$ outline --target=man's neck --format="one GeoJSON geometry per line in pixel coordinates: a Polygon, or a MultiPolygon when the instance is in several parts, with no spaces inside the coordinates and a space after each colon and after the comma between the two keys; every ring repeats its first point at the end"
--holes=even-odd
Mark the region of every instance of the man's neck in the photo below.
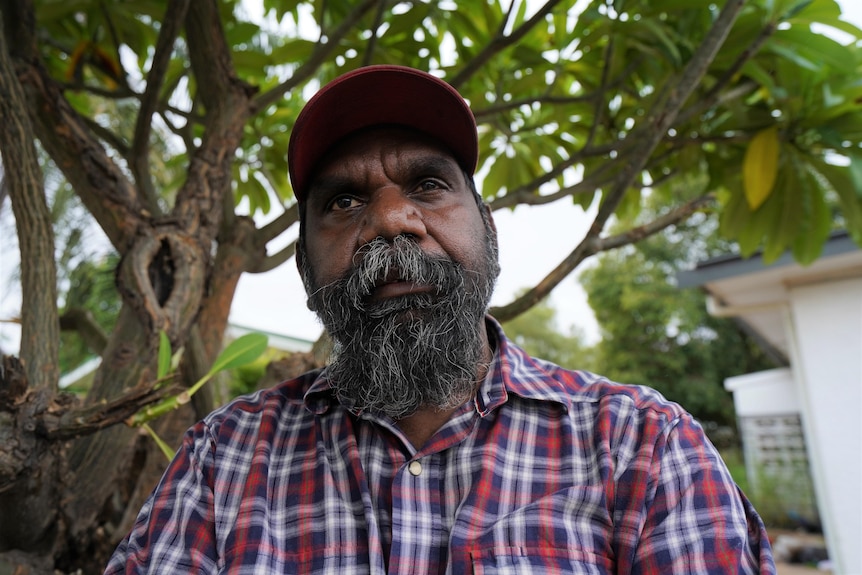
{"type": "Polygon", "coordinates": [[[398,427],[407,438],[416,450],[421,449],[442,426],[449,420],[458,407],[445,410],[439,410],[435,408],[427,408],[421,409],[415,413],[402,419],[397,422],[398,427]]]}
{"type": "MultiPolygon", "coordinates": [[[[415,413],[402,419],[397,422],[398,427],[405,435],[415,449],[420,450],[451,417],[461,406],[442,410],[434,407],[425,407],[420,409],[415,413]]],[[[482,325],[482,337],[483,345],[482,358],[477,367],[475,384],[468,400],[473,398],[486,377],[494,352],[488,336],[485,321],[482,325]]]]}

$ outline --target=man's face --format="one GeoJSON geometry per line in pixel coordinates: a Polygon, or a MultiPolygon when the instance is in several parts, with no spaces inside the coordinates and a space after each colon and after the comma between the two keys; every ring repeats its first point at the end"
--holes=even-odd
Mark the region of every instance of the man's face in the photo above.
{"type": "Polygon", "coordinates": [[[355,407],[386,413],[398,420],[422,407],[450,408],[464,401],[475,387],[476,370],[485,346],[483,319],[498,271],[495,234],[490,216],[479,207],[459,165],[444,147],[409,130],[389,128],[363,132],[344,141],[327,156],[317,173],[307,197],[300,266],[309,296],[309,307],[317,312],[336,344],[328,373],[342,401],[355,407]]]}
{"type": "MultiPolygon", "coordinates": [[[[396,128],[386,128],[363,132],[344,141],[327,156],[313,181],[308,194],[305,227],[305,254],[315,275],[314,282],[321,286],[342,277],[353,267],[357,251],[378,236],[390,241],[401,234],[412,237],[427,255],[447,257],[473,270],[480,266],[487,232],[473,195],[458,164],[445,148],[415,132],[396,128]]],[[[379,286],[373,296],[383,298],[426,288],[414,285],[401,285],[396,282],[379,286]]]]}

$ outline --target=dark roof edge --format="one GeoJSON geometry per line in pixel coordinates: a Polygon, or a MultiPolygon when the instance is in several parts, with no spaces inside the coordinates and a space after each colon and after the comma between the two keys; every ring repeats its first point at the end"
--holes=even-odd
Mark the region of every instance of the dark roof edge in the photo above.
{"type": "MultiPolygon", "coordinates": [[[[761,251],[745,259],[737,254],[732,254],[721,256],[700,262],[693,270],[686,270],[678,272],[676,276],[679,288],[685,288],[704,285],[711,282],[736,276],[794,264],[796,263],[791,252],[787,251],[775,261],[768,265],[763,263],[761,251]]],[[[834,232],[824,245],[822,254],[817,259],[848,253],[860,249],[846,231],[834,232]]]]}

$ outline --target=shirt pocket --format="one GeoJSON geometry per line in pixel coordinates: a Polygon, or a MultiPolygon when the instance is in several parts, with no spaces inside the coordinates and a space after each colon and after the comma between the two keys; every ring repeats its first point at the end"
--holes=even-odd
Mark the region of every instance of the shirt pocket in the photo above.
{"type": "Polygon", "coordinates": [[[614,554],[612,550],[613,524],[601,490],[586,487],[570,487],[535,500],[495,519],[465,545],[468,561],[474,573],[495,575],[528,573],[533,574],[552,573],[603,574],[615,572],[614,554]]]}
{"type": "Polygon", "coordinates": [[[358,575],[370,573],[368,552],[366,546],[353,546],[349,545],[319,548],[308,548],[297,551],[287,551],[261,543],[247,547],[241,552],[233,550],[225,554],[224,561],[218,571],[219,575],[248,575],[285,573],[309,575],[341,575],[347,573],[358,575]]]}
{"type": "Polygon", "coordinates": [[[470,551],[470,560],[473,575],[535,575],[564,573],[576,575],[605,575],[613,572],[613,562],[606,557],[575,549],[563,549],[543,547],[500,547],[470,551]]]}

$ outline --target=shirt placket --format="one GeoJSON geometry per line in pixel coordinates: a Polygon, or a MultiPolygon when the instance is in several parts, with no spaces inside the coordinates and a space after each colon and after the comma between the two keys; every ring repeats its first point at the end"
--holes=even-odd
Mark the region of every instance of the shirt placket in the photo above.
{"type": "Polygon", "coordinates": [[[396,472],[392,486],[392,541],[389,559],[389,573],[395,575],[422,573],[443,573],[448,560],[449,527],[452,522],[455,509],[448,509],[443,494],[451,487],[444,484],[447,476],[443,467],[448,459],[446,451],[457,448],[468,436],[478,419],[478,415],[472,407],[466,406],[461,412],[443,426],[426,446],[403,464],[396,472]]]}
{"type": "Polygon", "coordinates": [[[421,573],[437,573],[440,560],[441,548],[446,548],[447,534],[443,533],[438,494],[440,489],[439,454],[432,454],[413,458],[400,468],[397,472],[392,485],[392,541],[389,564],[389,573],[394,574],[421,573]]]}

